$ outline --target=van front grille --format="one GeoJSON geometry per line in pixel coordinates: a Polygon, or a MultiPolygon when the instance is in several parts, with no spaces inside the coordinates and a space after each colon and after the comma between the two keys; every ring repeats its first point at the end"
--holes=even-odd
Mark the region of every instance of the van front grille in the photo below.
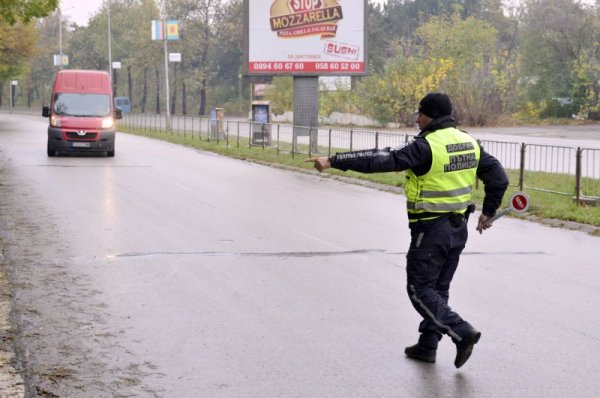
{"type": "Polygon", "coordinates": [[[66,135],[68,139],[73,140],[95,140],[97,136],[97,133],[93,132],[85,132],[85,134],[81,135],[76,132],[66,132],[66,135]]]}

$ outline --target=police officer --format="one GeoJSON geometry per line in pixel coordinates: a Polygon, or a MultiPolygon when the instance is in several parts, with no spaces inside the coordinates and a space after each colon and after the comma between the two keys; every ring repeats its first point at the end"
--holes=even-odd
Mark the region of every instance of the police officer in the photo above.
{"type": "Polygon", "coordinates": [[[455,120],[451,117],[452,105],[449,97],[442,93],[429,93],[420,101],[416,120],[421,131],[413,142],[399,149],[368,150],[340,153],[333,156],[307,159],[320,172],[331,167],[341,170],[351,170],[366,173],[398,171],[406,170],[407,179],[405,189],[411,241],[407,257],[407,291],[413,306],[423,319],[419,326],[420,335],[417,344],[405,348],[405,354],[408,358],[425,362],[435,362],[438,343],[444,334],[449,335],[457,348],[454,364],[459,369],[469,358],[475,345],[479,340],[482,334],[448,305],[449,287],[468,237],[467,226],[468,215],[474,208],[471,202],[471,192],[477,177],[483,181],[485,194],[482,210],[476,229],[480,233],[492,226],[490,220],[499,208],[508,184],[508,180],[502,165],[482,148],[475,139],[465,132],[457,129],[455,120]]]}

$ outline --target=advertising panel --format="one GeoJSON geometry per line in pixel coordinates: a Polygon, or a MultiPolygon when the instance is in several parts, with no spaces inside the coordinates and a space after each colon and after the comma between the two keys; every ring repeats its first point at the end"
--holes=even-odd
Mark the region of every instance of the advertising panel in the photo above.
{"type": "Polygon", "coordinates": [[[245,21],[247,26],[246,65],[246,74],[263,75],[363,75],[367,73],[366,46],[366,28],[365,24],[366,0],[244,0],[246,16],[245,21]]]}

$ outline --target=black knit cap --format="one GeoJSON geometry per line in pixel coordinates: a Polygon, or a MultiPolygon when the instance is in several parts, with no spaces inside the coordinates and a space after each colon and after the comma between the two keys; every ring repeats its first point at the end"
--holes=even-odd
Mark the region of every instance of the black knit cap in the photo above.
{"type": "Polygon", "coordinates": [[[444,116],[450,116],[452,113],[452,104],[449,96],[443,93],[428,93],[419,103],[418,112],[430,117],[434,119],[444,116]]]}

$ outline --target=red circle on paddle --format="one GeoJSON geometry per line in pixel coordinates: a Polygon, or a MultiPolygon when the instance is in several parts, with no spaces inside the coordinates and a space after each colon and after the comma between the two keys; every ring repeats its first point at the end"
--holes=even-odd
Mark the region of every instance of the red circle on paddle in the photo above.
{"type": "Polygon", "coordinates": [[[527,210],[529,206],[529,199],[527,195],[521,192],[517,192],[511,197],[510,202],[510,203],[512,210],[518,213],[524,213],[522,212],[528,211],[527,210]]]}

